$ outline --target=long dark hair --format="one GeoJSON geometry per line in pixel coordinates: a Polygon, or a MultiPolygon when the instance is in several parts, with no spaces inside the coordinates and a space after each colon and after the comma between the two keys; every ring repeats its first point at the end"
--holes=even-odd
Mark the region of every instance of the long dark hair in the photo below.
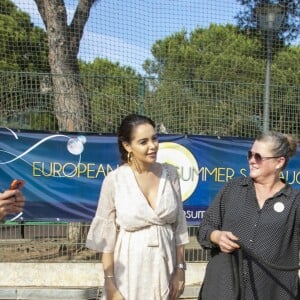
{"type": "Polygon", "coordinates": [[[122,143],[126,141],[129,145],[132,139],[132,134],[135,128],[140,125],[143,124],[149,124],[154,128],[155,128],[155,124],[153,120],[148,117],[142,115],[136,114],[130,114],[125,117],[122,121],[119,127],[118,132],[118,145],[121,158],[121,160],[123,163],[127,162],[128,156],[128,154],[122,143]]]}

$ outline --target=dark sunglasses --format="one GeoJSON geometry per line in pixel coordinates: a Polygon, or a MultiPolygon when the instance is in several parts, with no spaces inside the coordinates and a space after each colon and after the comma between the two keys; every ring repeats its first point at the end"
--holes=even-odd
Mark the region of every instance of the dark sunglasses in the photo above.
{"type": "Polygon", "coordinates": [[[258,164],[259,163],[265,160],[278,158],[282,156],[267,157],[263,157],[261,154],[253,152],[249,150],[247,156],[249,161],[253,156],[255,160],[258,164]]]}

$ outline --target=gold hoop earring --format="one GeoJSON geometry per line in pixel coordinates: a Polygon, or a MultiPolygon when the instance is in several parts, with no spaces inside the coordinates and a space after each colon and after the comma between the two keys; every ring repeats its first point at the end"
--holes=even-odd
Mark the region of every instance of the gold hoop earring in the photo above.
{"type": "Polygon", "coordinates": [[[127,155],[127,162],[130,166],[132,162],[132,152],[128,152],[127,155]]]}
{"type": "Polygon", "coordinates": [[[142,171],[138,163],[133,155],[132,154],[131,161],[133,164],[138,173],[141,174],[142,172],[142,171]]]}

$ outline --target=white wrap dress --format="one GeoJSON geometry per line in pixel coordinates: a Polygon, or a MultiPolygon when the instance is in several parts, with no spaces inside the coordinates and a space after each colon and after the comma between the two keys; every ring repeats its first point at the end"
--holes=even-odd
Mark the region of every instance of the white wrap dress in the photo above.
{"type": "MultiPolygon", "coordinates": [[[[182,206],[179,181],[176,168],[170,165],[163,164],[156,202],[154,210],[149,204],[139,187],[132,170],[128,165],[124,165],[109,173],[103,182],[97,209],[87,237],[86,246],[97,251],[107,253],[114,253],[114,274],[117,287],[126,300],[167,300],[169,293],[169,283],[176,261],[176,246],[189,243],[186,220],[182,206]]],[[[103,299],[107,299],[104,292],[103,299]]]]}

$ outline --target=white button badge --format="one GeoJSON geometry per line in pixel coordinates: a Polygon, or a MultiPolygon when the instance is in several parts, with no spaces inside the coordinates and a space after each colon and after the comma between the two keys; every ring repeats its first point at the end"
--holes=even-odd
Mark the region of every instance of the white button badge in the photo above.
{"type": "Polygon", "coordinates": [[[281,202],[276,202],[274,205],[274,210],[279,213],[283,211],[285,208],[284,204],[281,202]]]}

